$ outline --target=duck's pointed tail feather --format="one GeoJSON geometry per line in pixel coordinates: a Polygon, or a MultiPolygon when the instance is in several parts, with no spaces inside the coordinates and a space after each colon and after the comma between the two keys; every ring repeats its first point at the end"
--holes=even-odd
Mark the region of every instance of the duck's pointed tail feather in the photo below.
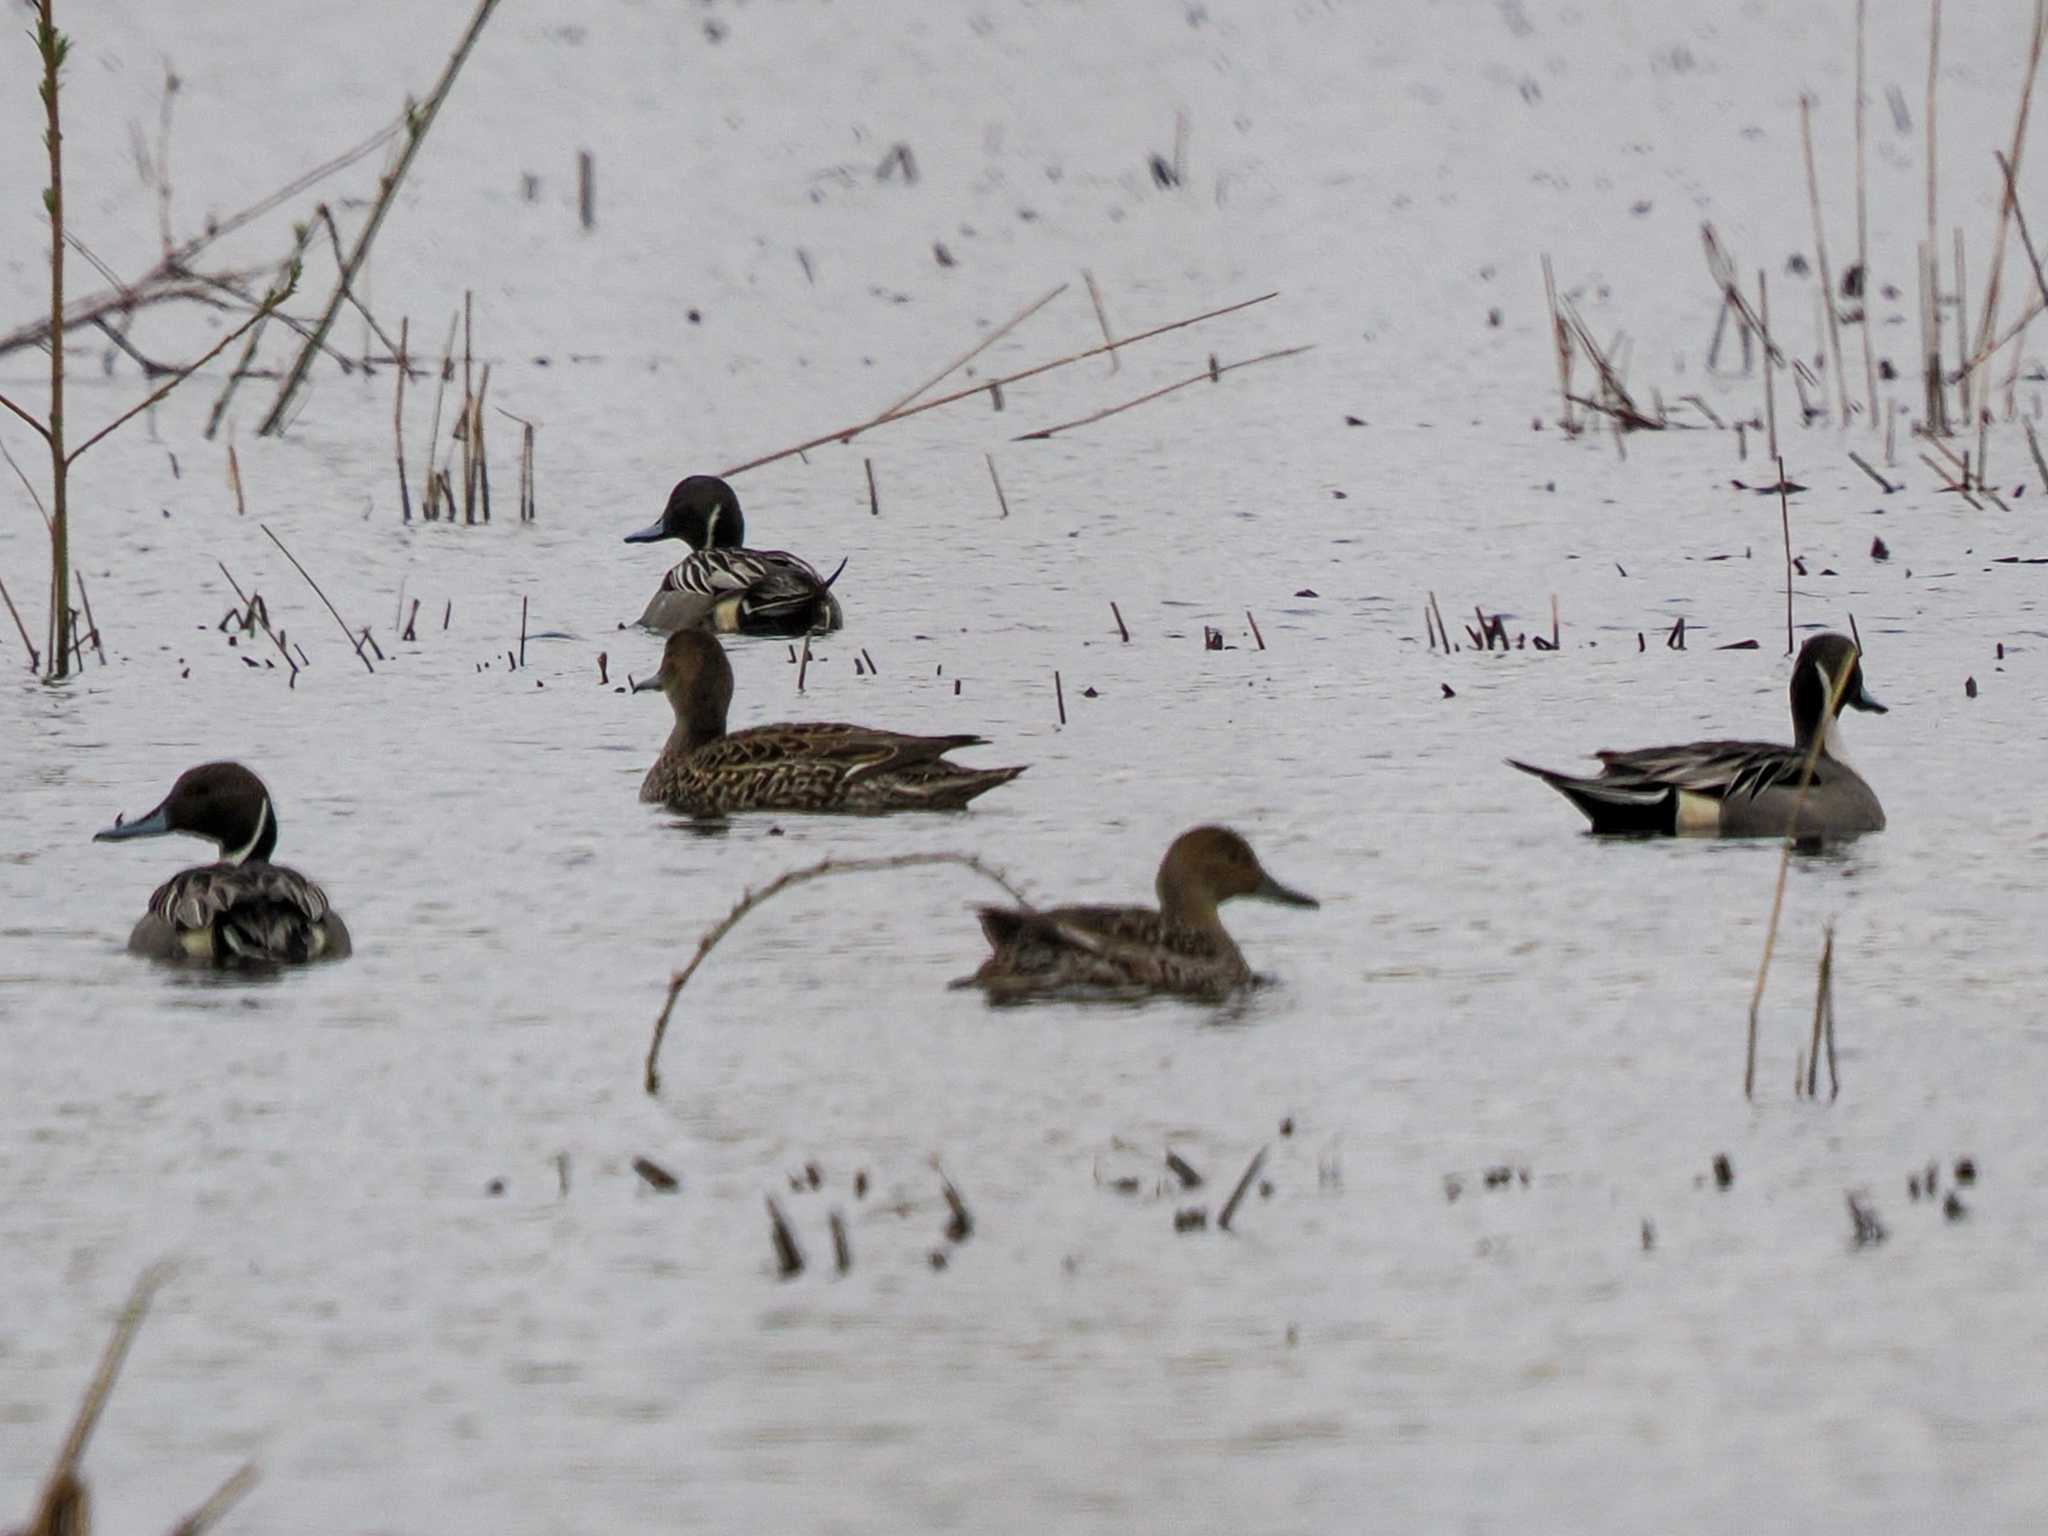
{"type": "Polygon", "coordinates": [[[1674,830],[1676,793],[1670,786],[1567,774],[1513,759],[1505,759],[1508,765],[1542,780],[1569,800],[1587,819],[1596,833],[1669,833],[1674,830]]]}

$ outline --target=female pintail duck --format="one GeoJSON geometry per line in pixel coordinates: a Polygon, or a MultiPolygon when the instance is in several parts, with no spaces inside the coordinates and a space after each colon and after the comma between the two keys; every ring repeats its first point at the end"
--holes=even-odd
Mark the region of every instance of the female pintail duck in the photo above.
{"type": "Polygon", "coordinates": [[[843,621],[840,605],[829,589],[839,573],[823,579],[810,564],[787,552],[744,548],[745,527],[738,499],[727,482],[714,476],[692,475],[677,483],[658,522],[625,537],[625,542],[640,543],[680,537],[695,551],[669,571],[638,623],[663,635],[684,628],[709,628],[720,632],[793,638],[840,629],[843,621]]]}
{"type": "Polygon", "coordinates": [[[700,630],[680,630],[670,636],[658,671],[634,683],[634,691],[662,690],[674,711],[675,724],[665,748],[643,782],[640,798],[686,814],[715,815],[747,810],[854,812],[955,809],[1024,772],[1023,766],[973,770],[945,760],[949,751],[985,743],[976,735],[916,736],[842,723],[774,724],[727,733],[726,721],[734,686],[732,668],[718,640],[700,630]]]}
{"type": "Polygon", "coordinates": [[[1846,636],[1827,632],[1807,640],[1795,663],[1789,693],[1796,740],[1791,745],[1719,740],[1657,748],[1596,753],[1604,767],[1596,777],[1572,776],[1510,759],[1509,763],[1548,782],[1587,815],[1594,833],[1841,838],[1884,829],[1887,819],[1873,790],[1843,758],[1839,714],[1844,706],[1881,713],[1887,709],[1865,688],[1858,647],[1846,636]],[[1814,763],[1803,803],[1799,799],[1809,754],[1814,763]]]}
{"type": "Polygon", "coordinates": [[[352,949],[349,932],[321,889],[295,870],[269,862],[278,837],[277,813],[264,785],[253,772],[236,763],[216,761],[181,773],[163,802],[141,819],[117,823],[95,834],[95,841],[115,841],[185,832],[214,842],[221,849],[219,862],[185,870],[158,888],[129,938],[129,951],[159,959],[204,961],[217,966],[262,965],[346,957],[352,949]]]}
{"type": "Polygon", "coordinates": [[[1178,836],[1165,855],[1156,878],[1158,910],[1134,906],[1069,906],[1040,910],[986,906],[976,909],[993,952],[974,974],[954,984],[983,987],[993,1001],[1012,1002],[1043,996],[1124,999],[1161,992],[1215,1002],[1256,980],[1218,916],[1219,903],[1244,895],[1299,907],[1319,907],[1317,900],[1281,884],[1266,872],[1244,837],[1226,827],[1202,825],[1178,836]]]}

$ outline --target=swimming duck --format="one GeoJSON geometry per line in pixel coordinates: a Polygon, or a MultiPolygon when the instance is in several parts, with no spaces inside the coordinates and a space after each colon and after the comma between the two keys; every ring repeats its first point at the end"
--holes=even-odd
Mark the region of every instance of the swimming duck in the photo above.
{"type": "Polygon", "coordinates": [[[1168,849],[1155,879],[1159,907],[1074,905],[1041,910],[984,906],[976,910],[993,952],[975,973],[954,985],[983,987],[993,1001],[1012,1002],[1047,995],[1120,999],[1162,993],[1215,1002],[1256,979],[1218,917],[1218,904],[1234,897],[1249,896],[1298,907],[1318,908],[1316,899],[1281,884],[1268,873],[1242,835],[1222,826],[1199,826],[1180,835],[1168,849]]]}
{"type": "Polygon", "coordinates": [[[1572,776],[1510,759],[1508,763],[1549,783],[1587,815],[1594,833],[1840,838],[1884,829],[1887,819],[1871,787],[1844,759],[1838,718],[1843,707],[1882,713],[1887,709],[1865,687],[1859,649],[1851,639],[1834,632],[1809,638],[1797,655],[1790,686],[1794,745],[1718,740],[1656,748],[1596,753],[1604,767],[1596,777],[1572,776]],[[1817,741],[1818,749],[1803,804],[1799,800],[1801,782],[1817,741]]]}
{"type": "Polygon", "coordinates": [[[739,501],[729,484],[716,476],[692,475],[675,484],[660,520],[624,538],[633,544],[680,537],[694,552],[671,569],[637,623],[664,635],[686,627],[703,627],[726,633],[793,638],[840,629],[844,619],[839,604],[829,590],[839,573],[823,579],[810,564],[787,552],[744,548],[745,527],[739,501]]]}
{"type": "Polygon", "coordinates": [[[680,630],[669,636],[659,670],[633,684],[634,691],[663,691],[675,714],[675,724],[664,750],[643,781],[640,798],[687,814],[714,815],[747,810],[854,812],[955,809],[1024,772],[1023,766],[973,770],[945,760],[944,753],[986,742],[977,735],[915,736],[844,723],[773,724],[727,733],[726,722],[734,685],[731,666],[718,639],[700,630],[680,630]]]}
{"type": "Polygon", "coordinates": [[[217,966],[262,965],[346,957],[352,948],[349,932],[321,889],[293,869],[269,862],[279,834],[276,812],[263,782],[244,765],[217,761],[186,770],[157,808],[135,821],[121,821],[95,834],[94,841],[115,841],[185,832],[214,842],[222,854],[218,862],[185,870],[156,889],[128,941],[129,951],[159,959],[204,961],[217,966]]]}

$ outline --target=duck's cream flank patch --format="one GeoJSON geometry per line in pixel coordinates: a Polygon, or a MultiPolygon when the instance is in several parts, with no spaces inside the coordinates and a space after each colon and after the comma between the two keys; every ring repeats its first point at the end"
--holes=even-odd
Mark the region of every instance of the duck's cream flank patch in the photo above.
{"type": "Polygon", "coordinates": [[[1721,804],[1718,798],[1679,788],[1677,794],[1674,832],[1678,835],[1717,835],[1720,830],[1721,804]]]}

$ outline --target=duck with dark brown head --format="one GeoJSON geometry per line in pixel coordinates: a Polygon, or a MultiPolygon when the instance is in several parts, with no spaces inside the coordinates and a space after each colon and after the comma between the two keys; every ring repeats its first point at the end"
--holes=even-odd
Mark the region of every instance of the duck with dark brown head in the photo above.
{"type": "Polygon", "coordinates": [[[97,842],[186,833],[214,842],[221,853],[217,862],[184,870],[156,889],[128,941],[131,952],[158,959],[196,962],[222,967],[266,966],[345,957],[352,949],[349,931],[320,888],[293,869],[269,862],[278,838],[278,814],[265,786],[253,772],[238,763],[213,762],[186,770],[159,806],[134,821],[121,820],[94,835],[97,842]]]}

